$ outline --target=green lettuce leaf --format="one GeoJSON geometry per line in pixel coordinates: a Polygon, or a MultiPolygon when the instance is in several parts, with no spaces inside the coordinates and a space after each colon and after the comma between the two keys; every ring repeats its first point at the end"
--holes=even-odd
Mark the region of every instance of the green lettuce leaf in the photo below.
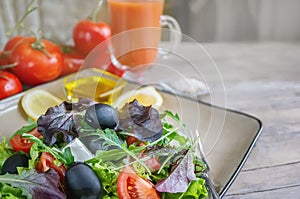
{"type": "Polygon", "coordinates": [[[2,139],[2,142],[0,144],[0,172],[2,168],[2,166],[7,158],[8,158],[13,155],[14,151],[9,145],[8,146],[7,140],[4,136],[2,139]]]}
{"type": "Polygon", "coordinates": [[[0,183],[0,198],[3,199],[25,199],[26,197],[22,195],[22,190],[18,188],[16,188],[4,183],[0,183]]]}
{"type": "Polygon", "coordinates": [[[108,166],[100,160],[99,162],[92,165],[92,168],[95,172],[100,180],[102,184],[102,186],[106,193],[107,193],[106,196],[107,199],[112,198],[110,199],[117,198],[118,198],[117,187],[117,179],[119,174],[120,173],[114,170],[113,170],[108,166]]]}

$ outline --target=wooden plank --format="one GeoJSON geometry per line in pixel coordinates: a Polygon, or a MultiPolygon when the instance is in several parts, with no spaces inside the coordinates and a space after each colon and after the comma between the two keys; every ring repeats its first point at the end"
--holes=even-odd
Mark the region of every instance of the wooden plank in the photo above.
{"type": "Polygon", "coordinates": [[[289,187],[285,187],[277,189],[273,189],[260,191],[255,191],[251,193],[241,194],[227,194],[227,195],[222,198],[224,199],[269,199],[267,198],[274,199],[284,199],[282,198],[289,199],[295,199],[299,198],[299,196],[300,186],[293,186],[289,187]]]}
{"type": "Polygon", "coordinates": [[[300,142],[300,135],[299,131],[300,127],[300,100],[296,93],[300,91],[300,82],[279,82],[277,88],[282,91],[280,94],[276,93],[276,89],[271,87],[267,87],[262,83],[260,84],[254,83],[253,87],[249,87],[247,91],[244,95],[240,95],[246,87],[246,86],[239,88],[241,89],[234,88],[229,92],[228,97],[233,100],[230,103],[233,108],[241,111],[250,113],[255,115],[263,121],[264,125],[264,130],[245,167],[248,169],[283,164],[300,160],[300,147],[298,147],[300,142]],[[258,91],[254,91],[255,87],[260,87],[258,91]],[[255,101],[251,100],[255,98],[255,101]]]}
{"type": "MultiPolygon", "coordinates": [[[[227,196],[233,195],[243,195],[250,194],[258,192],[269,192],[273,190],[277,190],[289,188],[294,188],[300,190],[300,161],[293,163],[280,165],[271,167],[267,167],[255,169],[243,170],[239,175],[234,184],[230,189],[227,196]]],[[[289,198],[288,196],[284,198],[289,198]]]]}

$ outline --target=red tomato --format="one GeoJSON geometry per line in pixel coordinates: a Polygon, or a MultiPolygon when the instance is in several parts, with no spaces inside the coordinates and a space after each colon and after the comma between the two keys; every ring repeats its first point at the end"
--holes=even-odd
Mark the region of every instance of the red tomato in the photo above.
{"type": "Polygon", "coordinates": [[[13,49],[14,46],[24,38],[23,36],[19,35],[14,37],[13,37],[7,41],[6,45],[4,47],[4,51],[8,51],[13,49]]]}
{"type": "Polygon", "coordinates": [[[85,56],[73,47],[64,46],[60,49],[62,49],[62,51],[64,59],[64,64],[62,69],[61,76],[63,76],[67,75],[71,73],[77,72],[80,68],[84,61],[85,56]]]}
{"type": "Polygon", "coordinates": [[[45,172],[52,168],[58,173],[61,179],[62,180],[63,180],[65,175],[66,169],[67,168],[63,165],[59,165],[59,166],[54,163],[55,159],[53,155],[47,152],[42,152],[42,153],[38,162],[36,166],[37,171],[40,172],[45,172]]]}
{"type": "Polygon", "coordinates": [[[5,52],[0,51],[0,66],[3,66],[8,64],[9,62],[9,57],[7,53],[5,52]]]}
{"type": "Polygon", "coordinates": [[[22,92],[22,85],[19,79],[15,75],[11,73],[6,71],[1,71],[0,69],[0,99],[2,99],[11,96],[20,92],[22,92]]]}
{"type": "Polygon", "coordinates": [[[104,41],[111,36],[111,30],[109,26],[105,23],[104,22],[96,23],[86,20],[80,20],[75,26],[73,30],[73,38],[75,45],[76,48],[80,51],[86,55],[90,52],[99,44],[104,41]]]}
{"type": "MultiPolygon", "coordinates": [[[[11,138],[10,143],[10,144],[15,151],[22,151],[29,154],[31,146],[33,145],[33,141],[32,143],[29,138],[23,138],[21,134],[18,134],[11,138]]],[[[27,133],[36,136],[34,137],[41,138],[42,136],[37,130],[37,128],[36,128],[31,131],[27,133]]]]}
{"type": "Polygon", "coordinates": [[[53,80],[57,78],[60,74],[62,70],[63,64],[63,56],[58,46],[49,41],[45,40],[41,40],[41,44],[37,42],[36,38],[30,37],[25,38],[19,42],[14,47],[11,52],[10,59],[10,63],[16,63],[17,65],[10,70],[17,75],[23,83],[33,86],[53,80]]]}
{"type": "Polygon", "coordinates": [[[106,69],[107,71],[116,75],[120,77],[122,77],[125,71],[121,69],[118,68],[111,63],[111,65],[110,63],[106,69]]]}
{"type": "Polygon", "coordinates": [[[159,195],[152,184],[149,182],[138,176],[131,167],[127,166],[122,171],[119,176],[117,180],[117,187],[118,195],[120,199],[145,199],[149,198],[154,199],[160,199],[159,195]]]}

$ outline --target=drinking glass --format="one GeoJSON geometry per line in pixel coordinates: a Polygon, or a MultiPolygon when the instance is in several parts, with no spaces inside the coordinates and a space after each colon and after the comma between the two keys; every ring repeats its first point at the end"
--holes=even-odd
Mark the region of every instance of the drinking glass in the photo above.
{"type": "Polygon", "coordinates": [[[164,54],[158,50],[161,41],[162,27],[167,27],[170,31],[169,42],[173,49],[181,42],[181,31],[178,23],[172,16],[163,15],[164,0],[108,0],[108,5],[110,16],[110,23],[112,34],[110,46],[110,52],[112,63],[118,68],[126,71],[130,71],[139,74],[146,69],[160,56],[164,54]]]}

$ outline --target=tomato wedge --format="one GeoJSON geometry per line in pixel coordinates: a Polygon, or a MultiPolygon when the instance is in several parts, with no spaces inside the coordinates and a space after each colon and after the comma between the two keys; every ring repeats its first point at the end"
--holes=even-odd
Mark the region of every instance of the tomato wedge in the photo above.
{"type": "MultiPolygon", "coordinates": [[[[18,134],[11,138],[10,143],[10,144],[15,151],[22,151],[29,154],[31,146],[33,145],[33,141],[32,143],[29,138],[23,138],[21,134],[18,134]]],[[[27,133],[36,136],[34,137],[41,138],[42,136],[37,130],[37,128],[36,128],[31,131],[27,133]]]]}
{"type": "Polygon", "coordinates": [[[120,199],[160,199],[160,197],[158,193],[151,182],[145,180],[137,175],[131,167],[127,166],[121,172],[118,178],[117,183],[117,189],[118,195],[120,199]]]}
{"type": "Polygon", "coordinates": [[[59,166],[54,163],[55,159],[55,157],[51,154],[47,152],[42,152],[42,153],[38,162],[36,166],[37,171],[41,172],[45,172],[52,168],[59,174],[61,180],[63,180],[65,175],[66,169],[67,168],[63,165],[59,165],[59,166]]]}

